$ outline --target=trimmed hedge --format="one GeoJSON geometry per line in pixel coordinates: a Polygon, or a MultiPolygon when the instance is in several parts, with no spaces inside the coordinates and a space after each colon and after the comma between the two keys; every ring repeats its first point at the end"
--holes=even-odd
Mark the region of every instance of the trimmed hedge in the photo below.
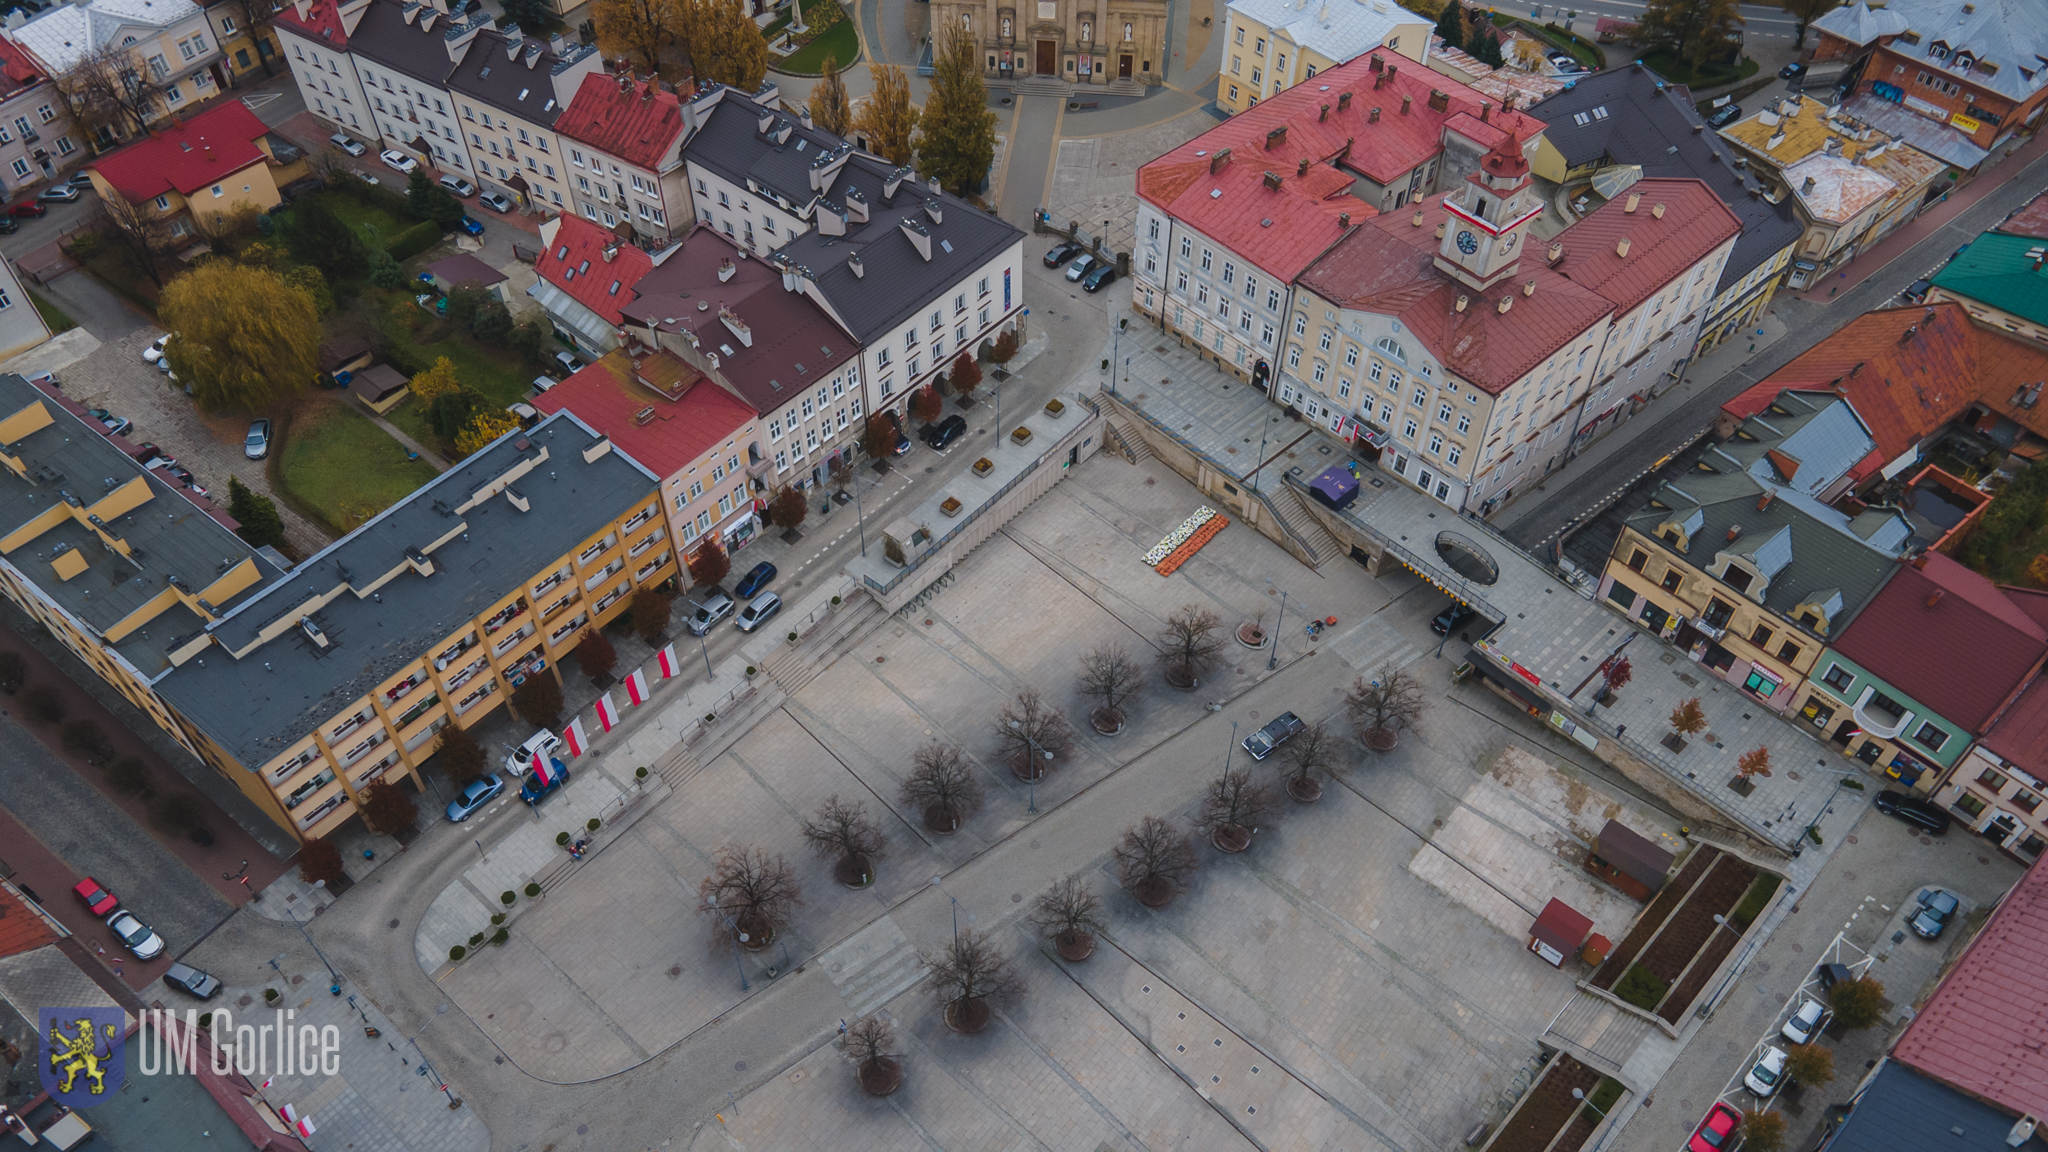
{"type": "Polygon", "coordinates": [[[441,225],[432,221],[416,224],[392,237],[385,245],[385,251],[396,260],[403,261],[426,251],[440,242],[443,232],[441,225]]]}
{"type": "Polygon", "coordinates": [[[1782,882],[1782,878],[1769,872],[1758,875],[1748,891],[1729,916],[1730,921],[1739,929],[1746,929],[1764,909],[1782,882]]]}
{"type": "Polygon", "coordinates": [[[1631,967],[1614,986],[1612,991],[1617,998],[1648,1011],[1654,1011],[1669,991],[1669,983],[1637,964],[1631,967]]]}

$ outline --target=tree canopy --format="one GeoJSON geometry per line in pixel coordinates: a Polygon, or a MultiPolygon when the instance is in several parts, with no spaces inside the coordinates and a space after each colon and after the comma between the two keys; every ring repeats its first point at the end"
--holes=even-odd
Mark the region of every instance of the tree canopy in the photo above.
{"type": "Polygon", "coordinates": [[[767,43],[742,0],[681,0],[685,11],[684,36],[693,71],[699,81],[713,81],[750,93],[761,86],[769,64],[767,43]]]}
{"type": "Polygon", "coordinates": [[[284,542],[283,525],[274,503],[268,496],[255,492],[231,475],[229,481],[228,515],[240,523],[236,534],[253,546],[277,546],[284,542]]]}
{"type": "Polygon", "coordinates": [[[912,138],[919,122],[919,113],[910,105],[908,80],[902,69],[892,65],[870,64],[872,92],[854,120],[854,128],[866,138],[869,150],[894,164],[907,165],[913,157],[912,138]]]}
{"type": "Polygon", "coordinates": [[[828,53],[823,60],[821,79],[812,91],[807,106],[815,126],[837,135],[846,136],[852,127],[852,113],[850,99],[840,74],[836,55],[828,53]]]}
{"type": "Polygon", "coordinates": [[[233,407],[254,412],[298,393],[316,372],[321,331],[312,297],[268,269],[215,260],[196,267],[164,288],[159,311],[166,328],[180,334],[165,350],[175,372],[193,387],[200,407],[210,411],[233,407]]]}
{"type": "Polygon", "coordinates": [[[1435,33],[1443,39],[1448,47],[1462,48],[1464,39],[1464,20],[1462,8],[1458,0],[1448,0],[1435,26],[1435,33]]]}
{"type": "Polygon", "coordinates": [[[956,28],[947,33],[937,58],[931,88],[920,119],[915,147],[920,169],[961,196],[977,193],[993,161],[997,118],[988,105],[977,43],[956,28]]]}
{"type": "Polygon", "coordinates": [[[684,0],[594,0],[592,12],[598,46],[607,57],[635,59],[647,72],[659,77],[665,75],[661,55],[663,49],[677,43],[682,30],[684,0]]]}
{"type": "Polygon", "coordinates": [[[1648,0],[1640,22],[1637,40],[1650,48],[1668,50],[1696,69],[1710,63],[1728,61],[1739,49],[1743,22],[1736,0],[1648,0]]]}
{"type": "Polygon", "coordinates": [[[296,203],[290,214],[286,234],[287,243],[295,260],[318,267],[331,281],[360,274],[368,264],[361,242],[352,229],[321,202],[317,196],[296,203]]]}
{"type": "Polygon", "coordinates": [[[419,220],[434,222],[450,228],[464,215],[462,204],[428,177],[424,168],[416,167],[409,176],[406,196],[410,213],[419,220]]]}

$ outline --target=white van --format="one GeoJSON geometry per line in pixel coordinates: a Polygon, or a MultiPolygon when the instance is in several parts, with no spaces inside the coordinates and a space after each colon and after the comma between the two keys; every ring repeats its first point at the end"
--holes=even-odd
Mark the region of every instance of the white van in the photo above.
{"type": "Polygon", "coordinates": [[[561,742],[550,730],[541,729],[519,747],[508,754],[505,763],[506,772],[515,780],[522,779],[531,770],[536,753],[552,758],[556,751],[562,747],[561,742]]]}

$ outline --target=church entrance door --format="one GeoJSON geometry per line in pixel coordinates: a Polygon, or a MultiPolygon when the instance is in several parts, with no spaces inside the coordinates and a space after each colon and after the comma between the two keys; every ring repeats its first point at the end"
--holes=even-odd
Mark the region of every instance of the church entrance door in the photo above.
{"type": "Polygon", "coordinates": [[[1057,76],[1057,43],[1052,40],[1036,40],[1036,73],[1040,75],[1057,76]]]}
{"type": "Polygon", "coordinates": [[[1118,78],[1123,79],[1131,79],[1133,74],[1133,57],[1128,54],[1119,55],[1118,68],[1118,78]]]}

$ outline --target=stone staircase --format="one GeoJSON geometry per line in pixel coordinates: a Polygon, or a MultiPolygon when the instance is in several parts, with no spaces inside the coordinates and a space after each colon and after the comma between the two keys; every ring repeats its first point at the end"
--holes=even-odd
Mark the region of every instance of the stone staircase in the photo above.
{"type": "Polygon", "coordinates": [[[835,610],[797,644],[783,647],[762,660],[762,669],[780,685],[786,696],[793,696],[835,660],[883,622],[887,615],[878,602],[862,593],[835,610]]]}
{"type": "Polygon", "coordinates": [[[1102,91],[1105,95],[1124,97],[1143,97],[1147,91],[1145,85],[1135,79],[1119,78],[1109,82],[1102,91]]]}
{"type": "Polygon", "coordinates": [[[1070,94],[1072,86],[1066,82],[1055,77],[1032,75],[1018,78],[1011,82],[1011,87],[1016,96],[1049,96],[1065,98],[1070,94]]]}
{"type": "Polygon", "coordinates": [[[1281,490],[1272,492],[1267,504],[1279,517],[1306,545],[1312,556],[1315,567],[1330,559],[1344,554],[1345,549],[1322,525],[1320,521],[1306,504],[1299,490],[1291,485],[1283,485],[1281,490]]]}
{"type": "Polygon", "coordinates": [[[1143,437],[1129,431],[1115,420],[1105,420],[1104,425],[1109,439],[1117,451],[1127,459],[1131,464],[1136,465],[1154,455],[1143,437]]]}

